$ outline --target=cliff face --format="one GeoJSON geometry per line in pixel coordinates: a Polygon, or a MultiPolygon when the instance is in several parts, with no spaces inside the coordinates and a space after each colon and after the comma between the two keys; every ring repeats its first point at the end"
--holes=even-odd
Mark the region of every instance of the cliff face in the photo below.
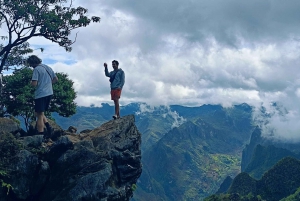
{"type": "Polygon", "coordinates": [[[76,134],[65,131],[56,126],[54,130],[54,137],[46,143],[43,142],[43,136],[38,135],[19,137],[16,131],[2,131],[0,138],[0,146],[11,145],[8,147],[0,150],[0,181],[4,187],[0,193],[0,201],[13,200],[27,200],[60,201],[70,200],[74,201],[91,200],[99,200],[103,201],[110,200],[123,201],[129,200],[132,195],[135,188],[135,184],[142,171],[141,156],[141,135],[135,126],[133,114],[117,120],[112,120],[93,130],[86,133],[76,134]]]}
{"type": "Polygon", "coordinates": [[[250,142],[244,149],[242,154],[241,171],[244,172],[251,173],[251,177],[252,176],[257,179],[261,177],[263,172],[267,170],[274,165],[281,159],[288,156],[292,157],[299,158],[300,148],[300,142],[291,142],[281,141],[276,139],[269,136],[263,136],[260,128],[256,127],[251,136],[250,142]],[[255,174],[257,175],[253,174],[253,170],[257,168],[261,169],[255,174]]]}

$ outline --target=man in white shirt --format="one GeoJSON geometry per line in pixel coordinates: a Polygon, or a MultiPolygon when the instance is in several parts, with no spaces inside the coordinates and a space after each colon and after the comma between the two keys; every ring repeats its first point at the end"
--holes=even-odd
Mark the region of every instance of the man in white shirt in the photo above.
{"type": "Polygon", "coordinates": [[[37,119],[37,128],[38,134],[43,135],[45,136],[44,131],[44,126],[46,126],[48,135],[51,135],[52,129],[47,119],[44,114],[44,112],[48,110],[53,93],[52,83],[57,83],[58,79],[54,72],[49,66],[42,64],[42,60],[38,57],[34,55],[31,55],[27,60],[27,62],[30,66],[34,68],[32,78],[31,85],[35,87],[36,87],[35,92],[35,112],[37,119]]]}

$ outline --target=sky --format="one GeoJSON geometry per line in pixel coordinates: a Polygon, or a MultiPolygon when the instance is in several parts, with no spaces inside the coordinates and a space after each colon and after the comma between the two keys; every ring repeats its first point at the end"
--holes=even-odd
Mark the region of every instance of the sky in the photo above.
{"type": "Polygon", "coordinates": [[[29,41],[33,47],[43,47],[45,52],[35,51],[38,56],[57,72],[66,72],[74,82],[74,86],[77,93],[76,103],[81,106],[99,106],[103,103],[112,104],[108,79],[104,74],[103,62],[107,62],[111,71],[111,61],[115,59],[119,61],[119,67],[124,70],[126,79],[120,102],[123,106],[132,102],[142,102],[152,105],[169,105],[176,104],[188,106],[199,106],[205,104],[220,104],[225,107],[229,107],[235,104],[246,103],[254,107],[256,111],[254,117],[261,125],[268,134],[270,130],[279,133],[278,137],[293,140],[299,140],[300,121],[300,70],[299,66],[300,58],[300,1],[296,0],[283,1],[277,0],[254,0],[250,1],[230,0],[185,0],[148,0],[144,1],[130,0],[73,0],[73,6],[81,6],[89,10],[88,15],[101,17],[101,23],[93,23],[86,27],[75,30],[70,38],[78,34],[71,53],[67,53],[64,49],[55,44],[40,38],[35,38],[29,41]],[[262,121],[262,117],[266,112],[269,118],[267,122],[262,121]],[[265,112],[262,114],[262,106],[265,112]]]}

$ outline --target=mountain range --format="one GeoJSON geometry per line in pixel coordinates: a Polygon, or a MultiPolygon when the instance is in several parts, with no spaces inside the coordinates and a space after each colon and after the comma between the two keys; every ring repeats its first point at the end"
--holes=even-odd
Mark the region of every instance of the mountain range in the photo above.
{"type": "MultiPolygon", "coordinates": [[[[177,105],[153,107],[142,103],[134,103],[121,107],[121,115],[134,114],[137,128],[142,134],[142,156],[143,172],[137,183],[137,187],[132,200],[138,201],[149,200],[201,200],[217,191],[224,179],[229,175],[234,178],[240,171],[243,147],[249,142],[251,134],[255,130],[255,126],[252,121],[252,108],[246,104],[235,105],[226,109],[220,105],[204,105],[197,107],[188,107],[177,105]]],[[[76,114],[71,117],[67,118],[60,117],[55,114],[53,116],[58,124],[64,129],[71,125],[76,127],[80,131],[87,129],[92,129],[99,126],[104,122],[112,118],[114,107],[107,104],[102,104],[102,107],[78,107],[76,114]]]]}
{"type": "MultiPolygon", "coordinates": [[[[300,190],[297,181],[298,175],[292,171],[295,177],[285,173],[285,162],[297,170],[300,150],[299,144],[283,142],[263,136],[260,129],[252,119],[253,108],[245,103],[226,108],[219,105],[204,105],[197,107],[189,107],[177,105],[153,107],[143,103],[133,103],[121,107],[121,116],[134,114],[136,126],[142,134],[142,142],[141,146],[143,170],[137,184],[132,201],[166,200],[164,201],[182,200],[272,200],[281,199],[285,201],[299,199],[300,190]],[[286,178],[285,187],[272,186],[278,183],[278,179],[281,174],[286,178]],[[277,193],[276,187],[284,189],[277,193]],[[274,170],[278,176],[273,176],[274,170]],[[293,190],[285,190],[291,188],[293,190]]],[[[112,119],[114,107],[108,104],[102,104],[101,107],[78,107],[76,114],[68,118],[64,118],[53,113],[53,117],[58,125],[65,129],[71,125],[76,127],[78,132],[93,129],[112,119]]]]}
{"type": "Polygon", "coordinates": [[[260,128],[256,127],[252,134],[250,141],[245,147],[242,154],[241,171],[234,179],[230,178],[225,180],[216,194],[212,195],[205,199],[205,201],[233,200],[246,201],[258,201],[262,200],[275,201],[296,201],[300,200],[300,176],[299,172],[300,164],[300,146],[299,142],[293,142],[281,141],[275,138],[268,136],[263,136],[260,128]]]}

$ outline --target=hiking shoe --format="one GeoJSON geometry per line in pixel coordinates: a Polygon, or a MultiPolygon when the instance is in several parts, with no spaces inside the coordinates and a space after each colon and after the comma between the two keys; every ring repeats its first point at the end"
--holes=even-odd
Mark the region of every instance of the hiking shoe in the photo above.
{"type": "Polygon", "coordinates": [[[45,137],[44,135],[42,143],[43,141],[43,143],[47,143],[48,142],[50,138],[49,139],[46,135],[45,137]]]}
{"type": "Polygon", "coordinates": [[[54,129],[50,126],[48,126],[47,129],[47,136],[50,137],[51,137],[53,130],[54,129]]]}
{"type": "Polygon", "coordinates": [[[119,117],[117,115],[113,115],[113,119],[117,119],[119,117]]]}

